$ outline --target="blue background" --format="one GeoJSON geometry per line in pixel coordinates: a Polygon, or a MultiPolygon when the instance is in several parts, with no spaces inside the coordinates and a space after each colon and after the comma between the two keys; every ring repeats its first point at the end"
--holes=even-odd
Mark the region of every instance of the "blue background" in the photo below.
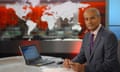
{"type": "Polygon", "coordinates": [[[108,28],[115,33],[119,40],[120,40],[120,0],[107,0],[108,2],[108,13],[107,11],[108,15],[108,28]]]}

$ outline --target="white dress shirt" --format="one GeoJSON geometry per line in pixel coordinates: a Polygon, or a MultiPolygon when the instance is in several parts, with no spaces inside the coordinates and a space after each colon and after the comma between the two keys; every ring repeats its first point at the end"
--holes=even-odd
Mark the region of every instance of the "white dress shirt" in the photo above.
{"type": "Polygon", "coordinates": [[[100,29],[102,25],[100,23],[99,25],[95,31],[91,31],[92,34],[94,34],[94,40],[95,40],[99,30],[100,30],[100,29]]]}

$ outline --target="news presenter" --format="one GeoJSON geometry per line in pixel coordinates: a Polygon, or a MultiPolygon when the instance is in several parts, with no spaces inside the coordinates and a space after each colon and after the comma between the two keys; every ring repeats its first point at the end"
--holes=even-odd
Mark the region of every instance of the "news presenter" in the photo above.
{"type": "Polygon", "coordinates": [[[115,35],[110,31],[109,31],[102,26],[101,23],[101,18],[99,10],[95,8],[89,8],[87,9],[86,9],[83,15],[84,16],[85,24],[89,31],[89,32],[85,34],[80,52],[76,57],[71,60],[69,59],[65,59],[63,63],[64,67],[68,68],[72,68],[73,69],[77,72],[82,72],[80,71],[84,70],[84,72],[120,72],[119,67],[119,65],[117,57],[117,53],[118,41],[115,35]],[[93,41],[93,45],[91,48],[91,41],[90,39],[92,33],[94,36],[93,41]],[[83,68],[82,64],[85,64],[85,67],[83,68]]]}

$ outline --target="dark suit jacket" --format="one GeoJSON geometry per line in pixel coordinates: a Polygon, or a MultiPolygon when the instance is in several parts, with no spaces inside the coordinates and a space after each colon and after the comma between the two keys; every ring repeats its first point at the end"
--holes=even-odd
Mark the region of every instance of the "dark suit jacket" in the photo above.
{"type": "Polygon", "coordinates": [[[76,62],[82,63],[80,64],[86,63],[86,66],[85,71],[88,72],[120,72],[119,69],[118,65],[120,64],[118,64],[117,53],[118,41],[115,35],[111,32],[107,30],[103,27],[101,27],[98,33],[94,42],[94,46],[91,55],[90,52],[90,41],[89,37],[90,35],[89,31],[88,34],[87,32],[83,40],[82,48],[80,49],[80,53],[71,61],[76,62]]]}

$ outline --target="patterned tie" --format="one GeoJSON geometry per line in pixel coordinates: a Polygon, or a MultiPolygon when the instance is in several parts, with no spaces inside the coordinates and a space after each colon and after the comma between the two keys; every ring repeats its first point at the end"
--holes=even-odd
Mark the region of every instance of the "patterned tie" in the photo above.
{"type": "Polygon", "coordinates": [[[94,44],[94,34],[90,34],[90,53],[91,55],[94,44]]]}

